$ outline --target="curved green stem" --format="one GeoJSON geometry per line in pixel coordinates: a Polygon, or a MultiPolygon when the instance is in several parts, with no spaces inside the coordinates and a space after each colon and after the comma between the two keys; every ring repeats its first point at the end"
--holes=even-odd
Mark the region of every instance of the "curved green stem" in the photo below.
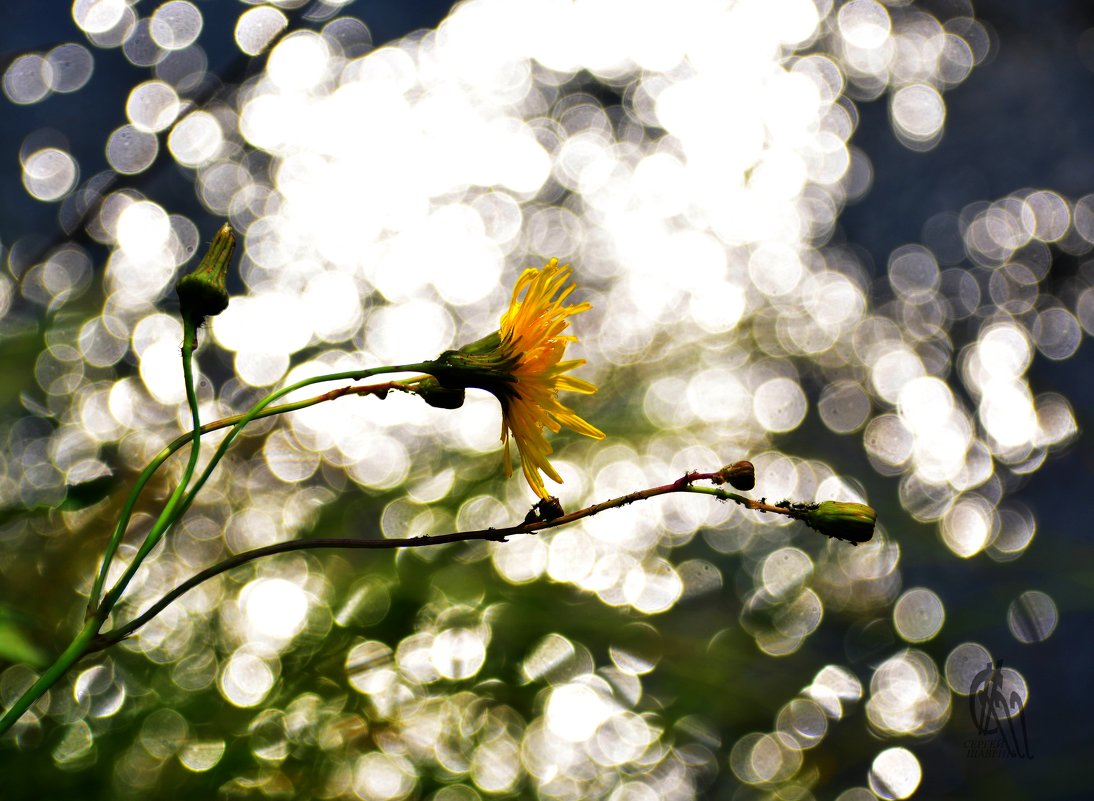
{"type": "MultiPolygon", "coordinates": [[[[201,430],[198,402],[193,380],[192,357],[197,344],[197,326],[192,318],[185,316],[182,349],[183,374],[187,400],[191,412],[193,436],[186,438],[192,442],[189,460],[178,485],[167,502],[130,567],[134,570],[156,543],[176,517],[176,509],[181,501],[198,462],[201,430]]],[[[165,449],[145,470],[132,490],[105,551],[102,566],[93,586],[88,608],[88,617],[96,616],[104,620],[114,603],[104,604],[102,610],[96,608],[112,560],[123,537],[140,491],[158,467],[171,454],[165,449]]]]}
{"type": "Polygon", "coordinates": [[[791,506],[782,506],[769,504],[761,500],[757,501],[735,493],[715,487],[695,486],[690,486],[685,490],[690,493],[711,495],[721,500],[734,502],[751,510],[765,512],[770,512],[783,515],[795,519],[804,519],[806,515],[802,511],[791,506]]]}
{"type": "Polygon", "coordinates": [[[694,486],[694,481],[717,480],[718,473],[692,472],[671,483],[637,491],[549,519],[533,514],[519,525],[409,538],[375,539],[345,538],[324,538],[285,541],[236,554],[196,574],[172,589],[134,620],[96,638],[91,649],[100,651],[129,636],[149,622],[177,599],[199,585],[223,573],[252,561],[269,556],[303,550],[338,549],[368,549],[373,550],[431,546],[450,543],[480,540],[501,542],[511,535],[534,533],[568,524],[604,511],[670,493],[693,492],[712,495],[722,500],[730,500],[757,511],[769,511],[793,517],[799,516],[791,509],[771,505],[720,489],[694,486]]]}
{"type": "Polygon", "coordinates": [[[159,541],[167,528],[187,510],[235,439],[247,424],[261,415],[264,410],[281,397],[308,386],[327,381],[350,380],[358,381],[381,373],[410,372],[429,372],[433,365],[432,361],[405,365],[397,365],[322,375],[303,380],[269,394],[257,403],[246,413],[240,416],[186,496],[178,503],[174,494],[170,501],[170,517],[167,508],[148,535],[127,569],[103,599],[99,614],[104,619],[121,597],[143,560],[159,541]]]}
{"type": "MultiPolygon", "coordinates": [[[[159,452],[137,478],[126,500],[104,554],[103,562],[95,582],[89,602],[87,618],[93,615],[105,582],[110,563],[125,534],[137,501],[148,482],[165,461],[193,440],[195,432],[189,431],[175,439],[159,452]]],[[[414,392],[413,384],[415,379],[407,381],[392,381],[372,385],[342,387],[308,399],[266,408],[254,417],[252,421],[303,409],[349,395],[364,395],[373,394],[383,397],[390,390],[414,392]]],[[[244,417],[242,413],[201,425],[200,434],[204,435],[236,424],[244,417]]]]}
{"type": "MultiPolygon", "coordinates": [[[[391,388],[410,392],[413,381],[392,381],[377,385],[342,387],[312,398],[272,407],[268,404],[289,393],[310,385],[327,381],[358,380],[383,372],[427,372],[431,363],[393,366],[318,376],[298,383],[269,395],[245,413],[200,426],[191,370],[191,359],[196,340],[187,328],[183,354],[187,394],[195,429],[179,437],[162,450],[142,472],[129,496],[106,552],[93,599],[101,593],[110,561],[123,537],[137,499],[150,478],[169,457],[190,442],[195,443],[182,481],[126,572],[98,607],[92,603],[88,618],[78,635],[39,679],[18,698],[13,706],[0,717],[0,735],[10,729],[19,718],[83,656],[106,647],[99,631],[139,565],[173,522],[180,517],[239,431],[254,419],[286,413],[351,394],[376,394],[382,396],[391,388]],[[196,465],[200,434],[229,427],[233,427],[193,491],[180,502],[196,465]]],[[[150,617],[142,616],[142,626],[150,617]]]]}
{"type": "Polygon", "coordinates": [[[139,476],[133,486],[120,513],[111,537],[106,547],[101,565],[90,595],[87,610],[88,619],[94,615],[113,558],[123,539],[138,499],[147,483],[163,463],[176,451],[194,438],[192,432],[178,439],[170,445],[159,452],[139,476]]]}
{"type": "Polygon", "coordinates": [[[43,673],[16,701],[0,718],[0,735],[4,734],[23,714],[33,704],[63,676],[80,658],[93,649],[91,645],[102,623],[98,618],[87,621],[79,633],[62,653],[43,673]]]}

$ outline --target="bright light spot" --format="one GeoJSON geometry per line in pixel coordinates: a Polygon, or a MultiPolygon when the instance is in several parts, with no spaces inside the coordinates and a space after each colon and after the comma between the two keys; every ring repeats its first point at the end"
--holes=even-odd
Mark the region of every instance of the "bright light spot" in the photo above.
{"type": "Polygon", "coordinates": [[[58,200],[65,196],[76,183],[78,172],[76,161],[71,155],[57,148],[46,148],[33,153],[24,161],[22,181],[29,194],[38,200],[49,202],[58,200]]]}
{"type": "Polygon", "coordinates": [[[14,103],[23,105],[35,103],[45,98],[49,93],[53,77],[53,69],[49,62],[37,53],[16,57],[3,73],[3,92],[14,103]]]}
{"type": "Polygon", "coordinates": [[[891,734],[914,734],[922,736],[936,732],[944,725],[951,712],[951,698],[948,688],[942,685],[937,667],[927,655],[920,651],[909,650],[894,655],[878,666],[871,680],[871,695],[866,706],[866,713],[872,727],[878,731],[891,734]]]}
{"type": "Polygon", "coordinates": [[[899,392],[897,405],[901,419],[910,430],[918,434],[946,424],[950,420],[954,406],[954,400],[952,392],[944,382],[934,377],[921,377],[912,379],[903,385],[899,392]]]}
{"type": "Polygon", "coordinates": [[[124,175],[130,175],[142,172],[152,164],[159,152],[158,138],[154,134],[138,129],[132,125],[125,125],[112,132],[107,141],[106,150],[107,161],[113,169],[124,175]]]}
{"type": "Polygon", "coordinates": [[[162,254],[168,246],[171,229],[168,217],[163,208],[155,203],[147,201],[138,201],[127,206],[118,217],[116,237],[119,248],[131,259],[138,261],[153,259],[162,254]]]}
{"type": "Polygon", "coordinates": [[[180,109],[179,99],[173,88],[160,81],[150,81],[138,85],[130,93],[126,106],[127,116],[138,130],[150,132],[161,131],[173,123],[180,109]]]}
{"type": "Polygon", "coordinates": [[[993,533],[993,512],[981,498],[970,496],[956,503],[942,520],[941,533],[946,545],[957,555],[963,558],[968,558],[978,553],[989,544],[993,533]]]}
{"type": "Polygon", "coordinates": [[[72,12],[73,18],[78,26],[85,32],[89,34],[105,33],[115,27],[123,17],[128,5],[126,0],[75,0],[72,12]]]}
{"type": "Polygon", "coordinates": [[[570,742],[582,742],[592,737],[598,727],[614,713],[614,707],[601,694],[586,684],[574,682],[557,687],[551,691],[545,713],[547,725],[551,732],[570,742]]]}
{"type": "Polygon", "coordinates": [[[770,244],[756,248],[749,260],[749,274],[754,284],[761,292],[774,297],[785,295],[796,287],[802,276],[802,267],[798,253],[789,246],[770,244]]]}
{"type": "Polygon", "coordinates": [[[749,784],[765,784],[779,781],[793,775],[801,764],[802,758],[799,750],[782,742],[776,737],[769,734],[751,733],[740,738],[733,747],[730,754],[730,766],[736,776],[742,781],[749,784]]]}
{"type": "Polygon", "coordinates": [[[46,56],[51,72],[50,88],[57,93],[71,93],[83,88],[91,77],[94,66],[94,60],[90,51],[81,45],[72,42],[54,47],[46,56]]]}
{"type": "Polygon", "coordinates": [[[987,665],[991,665],[993,661],[991,654],[985,647],[977,643],[965,642],[953,649],[947,657],[944,670],[947,683],[952,691],[961,695],[970,695],[981,689],[975,686],[977,676],[987,665]]]}
{"type": "Polygon", "coordinates": [[[197,7],[186,0],[172,0],[158,7],[150,18],[150,34],[155,43],[166,50],[180,50],[194,43],[202,30],[203,22],[201,13],[197,7]]]}
{"type": "Polygon", "coordinates": [[[433,640],[431,655],[432,662],[441,676],[453,680],[465,679],[477,674],[483,665],[487,653],[483,636],[485,632],[479,629],[451,628],[440,633],[433,640]]]}
{"type": "Polygon", "coordinates": [[[371,349],[383,363],[396,364],[403,362],[419,360],[423,354],[435,355],[450,347],[454,327],[450,314],[440,305],[424,300],[419,300],[386,307],[372,311],[367,322],[367,340],[371,349]]]}
{"type": "Polygon", "coordinates": [[[932,639],[941,630],[945,617],[945,612],[942,602],[933,591],[923,588],[908,590],[897,600],[893,610],[893,622],[898,634],[908,642],[919,643],[932,639]]]}
{"type": "Polygon", "coordinates": [[[213,159],[220,151],[224,138],[223,132],[215,117],[204,111],[195,111],[184,118],[173,128],[168,138],[168,147],[177,161],[184,166],[197,167],[213,159]]]}
{"type": "Polygon", "coordinates": [[[397,801],[408,796],[417,784],[417,774],[412,764],[404,757],[385,754],[380,752],[372,752],[359,757],[353,767],[353,790],[359,798],[365,801],[397,801]]]}
{"type": "Polygon", "coordinates": [[[546,569],[548,549],[542,538],[538,537],[513,538],[502,547],[493,548],[492,557],[495,568],[506,581],[515,584],[527,583],[538,579],[546,569]]]}
{"type": "Polygon", "coordinates": [[[778,26],[779,36],[782,42],[789,45],[805,42],[812,36],[819,22],[817,5],[811,0],[770,0],[764,4],[769,9],[769,19],[778,26]]]}
{"type": "Polygon", "coordinates": [[[147,348],[141,358],[139,369],[140,376],[148,390],[156,400],[163,404],[176,404],[185,401],[185,386],[176,364],[179,342],[160,342],[147,348]]]}
{"type": "Polygon", "coordinates": [[[384,692],[396,682],[397,674],[395,670],[392,649],[385,644],[375,641],[369,641],[356,644],[347,654],[345,666],[348,674],[349,683],[359,692],[370,695],[384,692]]]}
{"type": "Polygon", "coordinates": [[[1063,238],[1067,232],[1070,224],[1070,212],[1067,202],[1056,193],[1048,191],[1039,191],[1031,194],[1026,198],[1022,209],[1021,218],[1024,225],[1038,239],[1045,242],[1055,242],[1063,238]]]}
{"type": "Polygon", "coordinates": [[[808,555],[796,548],[781,548],[768,556],[764,561],[761,572],[764,588],[773,598],[782,598],[793,592],[799,592],[804,582],[812,575],[813,564],[808,555]]]}
{"type": "Polygon", "coordinates": [[[672,607],[682,594],[683,586],[678,574],[671,564],[659,559],[643,565],[637,565],[628,572],[623,584],[623,594],[627,601],[637,610],[645,614],[654,614],[666,611],[672,607]]]}
{"type": "Polygon", "coordinates": [[[548,676],[557,670],[573,663],[579,652],[571,641],[559,634],[552,633],[547,635],[535,646],[524,660],[521,666],[521,672],[524,678],[529,681],[536,681],[548,676]]]}
{"type": "Polygon", "coordinates": [[[822,420],[828,428],[837,433],[844,434],[856,431],[865,423],[871,408],[869,397],[857,382],[843,381],[828,385],[823,392],[818,403],[818,411],[822,420]]]}
{"type": "Polygon", "coordinates": [[[819,744],[827,732],[828,728],[827,716],[821,705],[812,700],[797,698],[786,704],[778,713],[776,726],[780,738],[787,742],[792,742],[800,748],[807,749],[819,744]]]}
{"type": "MultiPolygon", "coordinates": [[[[475,784],[485,792],[499,794],[510,792],[523,776],[523,772],[518,747],[509,737],[501,736],[490,739],[475,749],[470,768],[470,775],[475,784]]],[[[438,801],[447,801],[439,793],[433,797],[438,801]]]]}
{"type": "Polygon", "coordinates": [[[267,6],[260,6],[246,11],[239,17],[235,30],[235,40],[240,50],[248,55],[255,56],[263,52],[269,45],[288,25],[288,20],[281,10],[267,6]]]}
{"type": "Polygon", "coordinates": [[[267,66],[267,73],[272,81],[281,89],[287,91],[305,91],[313,88],[325,75],[330,55],[329,49],[322,37],[307,31],[300,31],[286,37],[279,42],[270,54],[267,66]]]}
{"type": "Polygon", "coordinates": [[[753,405],[753,412],[757,420],[763,428],[769,431],[779,433],[790,431],[798,427],[804,419],[807,409],[807,400],[797,381],[787,378],[774,378],[760,385],[755,391],[753,405]]]}
{"type": "Polygon", "coordinates": [[[932,146],[941,132],[946,116],[945,103],[938,91],[929,85],[917,84],[902,88],[893,95],[890,106],[890,114],[896,131],[908,145],[920,144],[932,146]]]}
{"type": "Polygon", "coordinates": [[[296,635],[303,627],[309,607],[308,596],[297,584],[283,579],[272,578],[252,580],[241,592],[239,601],[247,620],[247,628],[250,635],[275,639],[288,639],[296,635]]]}
{"type": "Polygon", "coordinates": [[[891,254],[889,262],[889,280],[895,292],[904,297],[913,299],[927,296],[934,292],[939,284],[940,276],[938,265],[933,253],[926,248],[918,245],[908,245],[897,249],[891,254]]]}
{"type": "Polygon", "coordinates": [[[904,799],[910,797],[919,786],[922,776],[920,764],[912,752],[904,748],[897,747],[888,749],[880,753],[873,761],[869,775],[869,784],[872,791],[881,799],[904,799]]]}
{"type": "Polygon", "coordinates": [[[316,452],[299,447],[285,431],[274,431],[267,439],[263,448],[263,452],[266,462],[272,473],[282,481],[289,483],[304,481],[313,475],[320,465],[320,455],[316,452]]]}
{"type": "Polygon", "coordinates": [[[308,281],[301,300],[305,310],[301,313],[314,323],[316,336],[330,343],[336,343],[345,339],[358,329],[364,316],[357,284],[345,272],[319,271],[308,281]]]}
{"type": "Polygon", "coordinates": [[[841,6],[837,18],[839,31],[847,43],[857,48],[872,49],[881,47],[889,37],[891,30],[891,22],[887,10],[879,3],[874,0],[850,0],[841,6]]]}
{"type": "Polygon", "coordinates": [[[896,403],[903,388],[908,382],[923,375],[925,371],[919,358],[911,349],[901,346],[889,349],[874,362],[871,371],[871,380],[879,396],[890,403],[896,403]]]}
{"type": "Polygon", "coordinates": [[[1078,320],[1066,309],[1059,307],[1043,310],[1035,320],[1032,333],[1039,351],[1046,357],[1055,361],[1061,361],[1073,357],[1082,341],[1082,333],[1078,320]]]}
{"type": "Polygon", "coordinates": [[[235,706],[247,708],[260,704],[272,688],[276,676],[268,663],[254,655],[237,649],[229,659],[220,676],[219,689],[224,698],[235,706]]]}
{"type": "Polygon", "coordinates": [[[208,771],[218,764],[226,750],[226,744],[224,740],[212,740],[187,743],[179,752],[178,756],[180,763],[190,771],[198,773],[208,771]]]}
{"type": "Polygon", "coordinates": [[[999,324],[991,327],[982,332],[976,345],[976,354],[984,371],[991,377],[1006,378],[1015,378],[1023,375],[1030,363],[1032,355],[1028,340],[1024,332],[1013,324],[999,324]]]}
{"type": "Polygon", "coordinates": [[[1007,619],[1009,628],[1013,636],[1021,642],[1028,644],[1046,640],[1054,631],[1059,621],[1058,610],[1052,598],[1046,593],[1031,590],[1024,593],[1011,603],[1008,609],[1007,619]]]}

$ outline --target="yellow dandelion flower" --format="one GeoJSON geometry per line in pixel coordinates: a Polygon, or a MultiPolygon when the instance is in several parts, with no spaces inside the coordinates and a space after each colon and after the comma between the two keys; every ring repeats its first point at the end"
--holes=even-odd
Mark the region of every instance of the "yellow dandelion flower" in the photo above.
{"type": "Polygon", "coordinates": [[[595,385],[567,373],[586,362],[580,359],[563,361],[566,346],[577,338],[563,333],[569,326],[569,317],[588,310],[590,304],[563,305],[576,286],[568,283],[571,268],[553,259],[541,269],[527,268],[516,283],[509,308],[501,317],[500,330],[460,350],[447,352],[437,361],[442,367],[436,376],[444,386],[453,388],[478,387],[492,392],[502,405],[502,438],[506,473],[513,474],[508,439],[515,440],[520,456],[522,470],[530,486],[542,498],[549,498],[541,473],[559,483],[563,481],[548,459],[553,451],[544,434],[544,428],[557,434],[563,426],[585,436],[600,439],[605,435],[558,400],[558,393],[564,391],[590,394],[596,391],[595,385]]]}

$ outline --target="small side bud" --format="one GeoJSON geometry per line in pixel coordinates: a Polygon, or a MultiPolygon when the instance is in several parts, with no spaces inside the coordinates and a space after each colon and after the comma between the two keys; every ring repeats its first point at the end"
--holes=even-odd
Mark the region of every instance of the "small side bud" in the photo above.
{"type": "Polygon", "coordinates": [[[462,388],[458,389],[444,387],[434,377],[426,377],[417,384],[415,391],[427,404],[436,408],[449,409],[458,409],[464,404],[465,392],[462,388]]]}
{"type": "Polygon", "coordinates": [[[859,503],[847,502],[825,501],[806,511],[801,519],[810,527],[824,535],[856,544],[871,541],[877,515],[872,507],[859,503]]]}
{"type": "Polygon", "coordinates": [[[206,317],[215,316],[227,308],[229,300],[226,284],[228,271],[236,245],[235,235],[229,224],[225,223],[216,234],[206,254],[196,269],[179,280],[176,286],[182,316],[193,321],[195,325],[201,325],[206,317]]]}
{"type": "Polygon", "coordinates": [[[714,484],[728,483],[737,490],[745,491],[752,490],[755,486],[755,467],[750,461],[740,461],[729,465],[725,466],[715,474],[714,484]]]}
{"type": "Polygon", "coordinates": [[[550,496],[542,499],[532,506],[531,510],[527,514],[524,520],[524,524],[530,524],[538,522],[551,522],[566,515],[560,501],[557,497],[550,496]]]}

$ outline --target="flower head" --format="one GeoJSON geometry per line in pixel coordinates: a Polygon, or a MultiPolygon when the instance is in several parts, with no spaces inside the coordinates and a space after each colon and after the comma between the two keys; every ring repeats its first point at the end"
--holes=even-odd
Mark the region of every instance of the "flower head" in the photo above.
{"type": "Polygon", "coordinates": [[[544,428],[556,433],[564,426],[580,434],[598,439],[605,435],[558,400],[558,392],[565,391],[590,394],[597,390],[591,383],[566,374],[585,362],[579,359],[563,361],[565,349],[576,337],[564,334],[569,325],[569,317],[589,309],[589,304],[563,305],[575,287],[567,283],[570,277],[569,265],[559,266],[557,259],[552,259],[543,269],[527,268],[517,281],[508,310],[502,315],[498,331],[459,350],[442,354],[436,376],[443,386],[451,388],[478,387],[492,392],[501,404],[503,413],[501,439],[504,445],[504,462],[507,475],[512,473],[509,445],[510,435],[517,444],[523,472],[530,486],[542,498],[549,498],[541,473],[561,484],[561,478],[548,459],[553,451],[544,434],[544,428]]]}

